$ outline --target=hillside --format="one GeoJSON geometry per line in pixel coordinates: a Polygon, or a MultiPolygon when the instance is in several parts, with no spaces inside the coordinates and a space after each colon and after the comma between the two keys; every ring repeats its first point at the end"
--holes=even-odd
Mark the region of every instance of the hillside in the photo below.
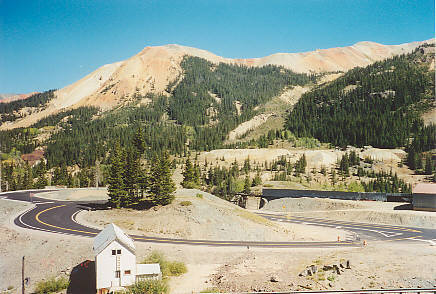
{"type": "Polygon", "coordinates": [[[336,146],[361,146],[370,145],[382,148],[393,148],[407,146],[411,135],[418,133],[423,126],[422,115],[434,109],[433,103],[435,98],[434,62],[435,56],[433,43],[416,48],[412,54],[402,55],[378,62],[364,68],[356,68],[347,72],[343,76],[324,86],[320,86],[309,92],[304,94],[287,118],[286,127],[299,137],[314,137],[323,142],[329,142],[336,146]]]}
{"type": "MultiPolygon", "coordinates": [[[[45,186],[47,173],[52,178],[52,184],[86,187],[95,184],[97,166],[101,165],[100,184],[107,185],[110,154],[118,142],[127,153],[138,140],[143,140],[143,161],[148,161],[164,150],[169,150],[175,165],[183,163],[187,157],[195,155],[196,164],[201,151],[233,149],[243,155],[243,150],[265,148],[293,150],[297,149],[343,147],[350,145],[361,147],[367,145],[382,148],[405,148],[409,158],[404,162],[405,150],[395,163],[400,169],[403,162],[423,175],[433,174],[431,154],[427,154],[434,142],[434,126],[425,127],[421,115],[434,112],[434,45],[421,45],[411,53],[395,56],[363,68],[357,67],[345,73],[330,73],[314,74],[298,73],[277,65],[243,66],[229,61],[218,63],[209,60],[218,59],[204,50],[191,51],[206,58],[183,54],[179,63],[180,71],[174,72],[177,79],[153,84],[162,92],[154,93],[138,88],[132,96],[124,96],[118,101],[111,100],[123,82],[134,82],[136,75],[121,79],[110,87],[105,83],[132,64],[123,62],[104,67],[105,72],[94,73],[81,80],[78,87],[71,86],[57,91],[49,91],[18,101],[0,104],[1,125],[0,136],[4,174],[10,189],[20,189],[33,186],[45,186]],[[59,93],[67,91],[73,93],[97,88],[92,81],[105,86],[103,94],[93,99],[89,98],[76,100],[60,99],[59,93]],[[45,165],[26,166],[22,159],[36,149],[44,150],[45,165]],[[85,100],[99,101],[96,106],[85,100]]],[[[239,191],[245,185],[234,165],[228,170],[213,170],[227,155],[204,158],[203,183],[207,182],[206,167],[218,175],[219,181],[207,188],[216,189],[224,197],[228,191],[239,191]]],[[[303,153],[298,151],[291,162],[275,158],[256,159],[252,164],[257,172],[245,173],[246,177],[262,176],[261,172],[268,171],[263,180],[279,181],[289,177],[303,153]],[[280,169],[287,168],[286,174],[276,172],[280,160],[280,169]]],[[[325,167],[335,172],[337,157],[327,160],[325,164],[311,164],[310,153],[304,153],[312,169],[324,168],[320,181],[328,180],[325,167]]],[[[394,176],[383,174],[386,170],[374,170],[369,163],[366,175],[383,178],[394,176]]],[[[159,48],[166,52],[181,50],[179,45],[159,48]]],[[[142,55],[147,56],[157,48],[144,48],[142,55]]],[[[378,159],[376,155],[362,155],[361,160],[378,159]]],[[[300,175],[306,172],[296,168],[295,179],[301,181],[300,175]]],[[[360,181],[362,173],[351,179],[360,181]]],[[[241,160],[253,161],[252,155],[241,160]]],[[[138,63],[135,68],[139,70],[142,63],[138,63]]],[[[337,183],[333,175],[332,186],[337,183]]]]}
{"type": "Polygon", "coordinates": [[[185,55],[204,59],[214,64],[222,63],[238,65],[244,65],[250,67],[261,67],[267,65],[273,65],[280,66],[298,73],[316,73],[338,71],[346,71],[358,66],[365,66],[377,61],[397,55],[409,52],[424,42],[415,42],[398,45],[383,45],[372,42],[360,42],[352,46],[318,50],[310,52],[298,53],[279,53],[264,57],[247,59],[232,59],[221,57],[207,51],[179,45],[170,45],[151,47],[147,47],[136,55],[127,60],[105,65],[76,82],[55,92],[56,98],[45,107],[33,112],[14,122],[0,125],[0,129],[8,129],[20,127],[28,127],[44,117],[69,107],[96,106],[105,110],[111,109],[116,106],[131,101],[138,95],[144,96],[150,93],[162,94],[168,96],[168,84],[174,85],[183,78],[184,72],[181,63],[185,55]]]}

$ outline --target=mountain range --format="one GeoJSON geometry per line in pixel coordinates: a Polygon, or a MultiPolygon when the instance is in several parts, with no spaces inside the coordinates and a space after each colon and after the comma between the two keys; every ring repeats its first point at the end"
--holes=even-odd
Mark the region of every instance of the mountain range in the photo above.
{"type": "Polygon", "coordinates": [[[408,53],[424,43],[434,43],[434,39],[425,41],[406,43],[398,45],[384,45],[373,42],[360,42],[348,47],[340,47],[300,53],[278,53],[259,58],[239,59],[232,59],[219,56],[205,50],[173,44],[162,46],[147,47],[137,54],[126,60],[105,65],[72,84],[56,91],[52,100],[43,108],[19,115],[21,118],[13,122],[6,122],[1,125],[0,129],[9,129],[19,127],[28,127],[43,118],[68,108],[75,108],[83,106],[96,106],[104,110],[108,110],[130,101],[138,95],[144,96],[151,93],[170,96],[168,85],[175,85],[183,79],[184,72],[181,63],[185,56],[192,56],[204,59],[214,64],[222,63],[252,67],[261,67],[267,65],[276,65],[297,73],[316,74],[330,72],[345,72],[355,67],[362,67],[396,55],[408,53]]]}

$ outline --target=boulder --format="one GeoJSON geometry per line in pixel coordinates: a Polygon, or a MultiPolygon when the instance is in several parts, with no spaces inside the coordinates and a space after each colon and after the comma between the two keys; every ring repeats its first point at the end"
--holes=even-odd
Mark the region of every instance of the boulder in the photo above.
{"type": "Polygon", "coordinates": [[[333,266],[328,265],[324,265],[322,269],[324,270],[322,271],[328,271],[333,270],[333,266]]]}
{"type": "Polygon", "coordinates": [[[339,266],[336,264],[334,264],[333,267],[334,270],[339,276],[341,273],[339,266]]]}

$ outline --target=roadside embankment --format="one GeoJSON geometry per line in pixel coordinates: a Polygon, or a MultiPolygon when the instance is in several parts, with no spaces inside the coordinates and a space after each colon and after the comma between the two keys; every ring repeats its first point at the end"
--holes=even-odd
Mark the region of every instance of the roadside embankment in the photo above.
{"type": "Polygon", "coordinates": [[[346,239],[346,231],[329,228],[330,229],[294,224],[273,222],[208,193],[193,189],[179,189],[176,193],[176,199],[168,206],[156,207],[146,210],[118,209],[91,211],[83,211],[75,218],[81,223],[98,227],[103,227],[109,223],[114,223],[130,233],[158,237],[189,239],[248,241],[289,241],[293,240],[306,241],[336,241],[338,236],[346,239]]]}
{"type": "Polygon", "coordinates": [[[107,187],[102,187],[100,188],[62,188],[55,191],[46,192],[42,193],[39,193],[35,196],[48,199],[66,201],[93,201],[106,200],[108,199],[107,192],[107,187]]]}
{"type": "Polygon", "coordinates": [[[263,211],[286,212],[301,216],[308,216],[318,218],[325,218],[337,220],[363,222],[379,224],[385,224],[436,229],[436,213],[431,212],[407,210],[401,208],[407,208],[408,204],[406,203],[367,201],[339,200],[333,199],[310,198],[283,198],[269,201],[261,210],[263,211]]]}

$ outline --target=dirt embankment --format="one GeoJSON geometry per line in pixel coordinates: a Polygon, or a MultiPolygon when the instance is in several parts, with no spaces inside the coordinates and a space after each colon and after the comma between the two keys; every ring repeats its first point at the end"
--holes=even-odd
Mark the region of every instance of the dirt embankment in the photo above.
{"type": "Polygon", "coordinates": [[[54,191],[46,192],[37,194],[37,197],[40,197],[48,199],[66,201],[91,201],[106,200],[108,199],[107,192],[107,187],[102,187],[100,188],[75,188],[61,189],[54,191]]]}
{"type": "Polygon", "coordinates": [[[85,212],[79,213],[78,221],[102,227],[109,223],[115,223],[123,229],[132,233],[161,237],[192,239],[223,240],[264,241],[281,241],[300,240],[333,241],[339,236],[346,237],[346,232],[335,229],[327,229],[301,225],[274,223],[210,194],[193,189],[182,189],[177,192],[176,200],[170,205],[142,211],[123,209],[85,212]]]}
{"type": "Polygon", "coordinates": [[[332,219],[346,221],[353,221],[380,224],[385,224],[429,228],[436,228],[436,214],[432,212],[428,212],[408,210],[396,210],[406,204],[404,203],[366,201],[339,200],[333,199],[307,198],[284,198],[269,201],[262,209],[268,211],[291,212],[297,215],[332,219]]]}

